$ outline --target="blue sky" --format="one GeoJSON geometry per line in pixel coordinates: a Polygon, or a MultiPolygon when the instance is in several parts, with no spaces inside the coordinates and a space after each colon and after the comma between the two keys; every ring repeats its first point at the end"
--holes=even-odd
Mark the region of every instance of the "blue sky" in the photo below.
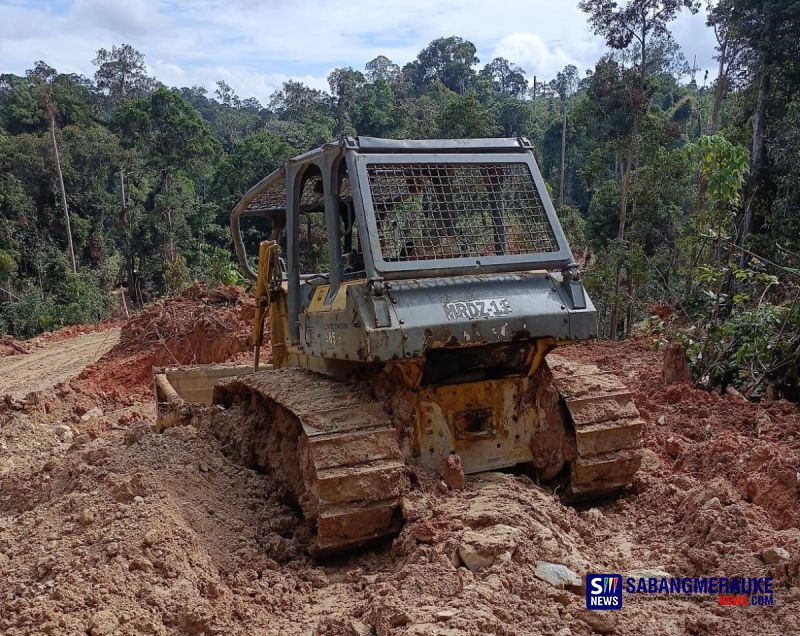
{"type": "MultiPolygon", "coordinates": [[[[22,73],[40,58],[62,72],[75,72],[90,76],[95,72],[91,62],[98,48],[128,42],[144,53],[150,72],[169,86],[203,85],[212,92],[217,79],[225,79],[241,97],[254,96],[263,101],[288,78],[300,80],[319,88],[327,88],[326,75],[338,65],[359,68],[380,53],[401,65],[413,59],[421,48],[438,36],[459,35],[475,43],[482,63],[501,55],[521,65],[531,77],[550,79],[567,63],[576,64],[582,74],[605,52],[602,40],[592,35],[575,0],[342,0],[331,2],[324,0],[188,0],[184,1],[142,0],[70,0],[42,1],[0,0],[0,72],[22,73]]],[[[671,28],[687,59],[714,75],[714,36],[701,15],[682,14],[671,28]]],[[[702,69],[696,78],[702,83],[702,69]]]]}

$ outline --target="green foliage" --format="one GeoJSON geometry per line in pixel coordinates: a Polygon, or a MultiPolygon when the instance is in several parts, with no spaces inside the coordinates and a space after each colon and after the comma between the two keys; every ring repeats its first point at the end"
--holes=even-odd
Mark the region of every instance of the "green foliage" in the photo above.
{"type": "Polygon", "coordinates": [[[722,206],[732,206],[740,203],[740,189],[744,184],[746,175],[749,170],[749,156],[746,148],[733,144],[720,135],[701,136],[689,149],[692,154],[697,158],[700,173],[706,181],[708,192],[713,201],[722,206]]]}
{"type": "MultiPolygon", "coordinates": [[[[241,98],[222,77],[211,94],[200,86],[169,89],[147,75],[144,57],[127,44],[97,51],[95,79],[60,73],[40,60],[24,76],[0,75],[0,288],[0,329],[25,336],[66,323],[97,320],[106,313],[109,289],[122,285],[144,302],[196,280],[242,283],[231,252],[228,216],[242,194],[292,156],[349,134],[406,138],[521,136],[529,137],[552,199],[561,197],[563,139],[563,202],[557,210],[599,314],[600,334],[609,336],[611,307],[618,303],[617,336],[633,331],[654,304],[674,304],[682,321],[697,377],[714,386],[728,383],[759,394],[769,382],[789,394],[795,390],[800,312],[795,299],[800,259],[800,92],[800,65],[794,64],[799,9],[792,3],[721,0],[711,9],[711,21],[726,43],[724,77],[686,83],[683,57],[669,34],[669,23],[681,10],[697,8],[693,0],[581,1],[592,29],[613,49],[582,76],[570,65],[552,77],[531,79],[513,61],[498,57],[480,67],[474,44],[457,36],[435,39],[403,68],[381,55],[360,68],[336,68],[329,74],[329,93],[290,79],[263,104],[251,97],[241,98]],[[79,273],[71,276],[49,129],[49,112],[54,113],[79,273]],[[763,151],[750,166],[757,111],[763,124],[763,151]],[[620,231],[624,183],[627,197],[624,233],[620,231]]],[[[327,269],[324,224],[301,227],[302,263],[310,269],[327,269]]],[[[245,239],[253,253],[268,227],[245,227],[245,239]]],[[[647,329],[670,329],[650,322],[647,329]]]]}
{"type": "Polygon", "coordinates": [[[95,74],[95,81],[98,90],[108,94],[117,105],[127,100],[143,96],[152,89],[155,84],[154,80],[147,76],[144,56],[129,44],[118,46],[114,45],[110,51],[104,48],[97,51],[97,55],[93,62],[98,68],[95,74]]]}
{"type": "Polygon", "coordinates": [[[489,63],[480,71],[479,76],[486,79],[491,83],[493,91],[496,96],[513,97],[519,97],[524,94],[527,88],[527,82],[525,78],[525,71],[521,68],[502,57],[499,57],[494,59],[489,63]]]}
{"type": "Polygon", "coordinates": [[[66,279],[62,285],[56,301],[57,322],[62,325],[93,323],[99,322],[107,318],[110,314],[113,304],[112,298],[107,287],[103,283],[102,274],[87,269],[77,274],[67,273],[66,279]]]}
{"type": "Polygon", "coordinates": [[[200,248],[196,264],[191,270],[191,278],[197,280],[205,280],[211,287],[223,284],[229,284],[245,286],[247,281],[240,272],[229,251],[213,245],[205,245],[200,248]]]}
{"type": "Polygon", "coordinates": [[[439,82],[452,91],[462,95],[473,86],[475,75],[473,68],[479,61],[476,55],[476,48],[474,44],[456,36],[436,39],[420,52],[416,60],[407,65],[402,71],[412,82],[416,86],[423,89],[434,82],[439,82]]]}
{"type": "Polygon", "coordinates": [[[614,296],[614,281],[618,266],[623,269],[623,278],[619,306],[619,314],[625,318],[621,321],[625,328],[625,332],[629,333],[633,327],[633,322],[641,319],[647,307],[648,297],[640,292],[646,288],[654,274],[649,266],[649,260],[645,253],[642,245],[614,239],[607,243],[603,250],[586,264],[583,279],[584,283],[598,311],[598,322],[601,333],[608,333],[614,296]]]}
{"type": "Polygon", "coordinates": [[[185,257],[178,253],[173,259],[166,262],[164,268],[164,281],[165,291],[170,294],[175,294],[181,291],[190,285],[191,281],[185,257]]]}
{"type": "Polygon", "coordinates": [[[579,210],[575,207],[567,205],[563,205],[558,208],[557,213],[560,223],[573,252],[586,250],[588,244],[586,230],[586,221],[581,215],[579,210]]]}
{"type": "Polygon", "coordinates": [[[96,323],[109,317],[113,303],[103,272],[86,270],[75,274],[65,271],[60,282],[48,294],[28,283],[17,292],[16,296],[0,304],[0,323],[7,332],[17,337],[31,337],[43,331],[74,324],[96,323]]]}
{"type": "Polygon", "coordinates": [[[39,290],[30,286],[20,292],[16,301],[0,303],[0,322],[10,334],[22,338],[31,337],[43,331],[53,329],[58,325],[56,304],[52,296],[42,294],[39,290]]]}
{"type": "Polygon", "coordinates": [[[768,384],[776,385],[781,389],[795,395],[798,378],[797,365],[791,362],[796,358],[795,350],[800,343],[800,312],[796,303],[793,310],[789,303],[774,304],[764,302],[756,304],[748,303],[733,312],[726,322],[705,332],[690,330],[683,335],[692,368],[698,381],[709,386],[735,386],[748,393],[762,393],[768,384]]]}
{"type": "Polygon", "coordinates": [[[0,250],[0,283],[6,283],[17,268],[17,264],[16,255],[12,252],[8,250],[0,250]]]}
{"type": "Polygon", "coordinates": [[[439,128],[443,137],[448,138],[483,137],[494,137],[498,131],[498,127],[496,123],[496,116],[483,106],[473,93],[464,97],[454,97],[442,110],[439,117],[439,128]]]}

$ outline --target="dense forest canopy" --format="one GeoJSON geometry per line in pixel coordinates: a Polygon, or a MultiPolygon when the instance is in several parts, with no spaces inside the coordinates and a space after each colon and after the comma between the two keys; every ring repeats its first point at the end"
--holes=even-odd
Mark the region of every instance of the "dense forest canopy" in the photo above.
{"type": "MultiPolygon", "coordinates": [[[[708,26],[717,35],[717,73],[701,75],[689,66],[670,34],[670,22],[682,11],[698,11],[696,0],[582,0],[579,4],[594,32],[605,39],[609,49],[590,70],[567,66],[549,81],[529,77],[512,59],[478,60],[474,44],[458,36],[437,38],[403,67],[380,55],[361,69],[338,68],[330,72],[328,93],[290,80],[265,103],[241,97],[221,78],[213,95],[201,87],[169,88],[148,75],[143,55],[128,44],[97,51],[94,78],[62,73],[44,61],[34,61],[26,75],[0,74],[0,332],[24,337],[65,324],[96,321],[109,315],[112,289],[126,288],[128,301],[138,305],[186,285],[191,279],[238,282],[227,225],[230,210],[247,188],[295,154],[346,135],[418,138],[525,136],[535,144],[535,154],[598,309],[602,335],[623,338],[660,303],[676,309],[697,377],[710,384],[734,384],[755,395],[771,386],[787,392],[796,387],[800,336],[800,63],[800,4],[778,0],[720,0],[709,9],[708,26]]],[[[664,327],[650,317],[650,327],[657,335],[664,327]]]]}

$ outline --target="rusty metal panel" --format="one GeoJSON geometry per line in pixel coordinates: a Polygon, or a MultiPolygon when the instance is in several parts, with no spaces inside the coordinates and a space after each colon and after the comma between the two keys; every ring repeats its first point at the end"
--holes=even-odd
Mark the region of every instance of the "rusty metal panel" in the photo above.
{"type": "Polygon", "coordinates": [[[447,346],[472,346],[547,337],[563,340],[584,339],[596,335],[595,310],[589,301],[587,309],[574,310],[560,294],[557,283],[547,272],[521,272],[512,274],[493,274],[461,276],[452,278],[393,281],[388,290],[397,319],[401,321],[406,350],[410,356],[415,356],[428,349],[447,346]],[[577,314],[585,315],[584,321],[571,319],[577,314]]]}
{"type": "Polygon", "coordinates": [[[536,408],[524,408],[523,395],[532,390],[533,380],[526,377],[450,385],[421,389],[419,394],[416,437],[420,458],[423,464],[434,469],[439,469],[443,460],[452,453],[459,453],[466,472],[471,473],[514,465],[533,460],[533,452],[529,443],[539,424],[536,408]]]}
{"type": "MultiPolygon", "coordinates": [[[[330,358],[373,362],[421,357],[432,349],[457,346],[474,346],[514,342],[546,337],[562,340],[580,340],[596,335],[595,310],[589,301],[587,309],[575,310],[568,304],[569,300],[561,296],[558,283],[547,272],[523,272],[511,274],[490,274],[390,282],[380,297],[376,297],[367,281],[347,284],[346,298],[340,298],[336,306],[300,314],[300,343],[308,354],[330,358]]],[[[317,294],[324,295],[324,289],[317,294]]]]}
{"type": "Polygon", "coordinates": [[[497,433],[494,420],[494,409],[490,408],[472,408],[461,411],[458,411],[452,414],[452,422],[455,439],[465,441],[494,438],[497,433]]]}

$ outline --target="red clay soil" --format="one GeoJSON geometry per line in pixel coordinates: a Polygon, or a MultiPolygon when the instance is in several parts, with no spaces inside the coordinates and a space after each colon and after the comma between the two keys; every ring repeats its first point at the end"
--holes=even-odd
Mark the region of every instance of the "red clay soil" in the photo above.
{"type": "Polygon", "coordinates": [[[78,325],[69,325],[51,332],[46,332],[27,342],[37,343],[43,343],[58,342],[74,338],[75,336],[90,333],[98,333],[122,326],[124,321],[118,320],[107,320],[98,324],[78,325]]]}
{"type": "Polygon", "coordinates": [[[255,302],[240,287],[225,285],[211,290],[201,283],[197,283],[177,296],[158,301],[123,323],[119,343],[95,364],[88,367],[75,382],[85,390],[120,394],[133,393],[141,394],[149,391],[153,366],[177,366],[214,363],[230,361],[251,349],[250,339],[255,302]]]}
{"type": "MultiPolygon", "coordinates": [[[[274,478],[234,463],[214,437],[192,426],[178,426],[158,435],[151,429],[152,403],[129,394],[95,403],[91,395],[67,386],[0,412],[0,631],[10,635],[47,634],[289,634],[407,636],[472,634],[582,636],[593,634],[794,634],[800,605],[800,449],[800,411],[786,402],[755,406],[730,395],[714,395],[685,384],[665,386],[661,377],[662,355],[643,339],[620,343],[586,343],[565,348],[561,354],[614,372],[632,389],[645,421],[644,463],[632,489],[620,497],[575,507],[524,475],[496,473],[467,477],[464,489],[451,489],[442,479],[411,465],[414,486],[403,502],[404,529],[393,542],[349,556],[315,564],[305,553],[310,534],[296,510],[278,498],[274,478]],[[587,612],[582,586],[555,587],[537,576],[540,560],[566,566],[580,577],[589,572],[618,572],[629,575],[774,577],[774,607],[723,607],[714,595],[625,595],[621,612],[587,612]],[[763,550],[774,547],[786,550],[789,558],[767,559],[763,550]]],[[[119,363],[114,358],[98,363],[95,375],[119,363]]]]}
{"type": "Polygon", "coordinates": [[[568,347],[564,353],[584,362],[592,362],[617,373],[634,393],[636,404],[649,425],[645,428],[646,443],[675,473],[701,478],[718,475],[727,477],[742,498],[763,508],[777,529],[800,527],[800,506],[798,502],[800,472],[800,410],[785,399],[769,403],[752,403],[735,395],[723,395],[696,388],[688,382],[664,386],[662,379],[663,353],[654,349],[647,338],[633,338],[623,343],[597,342],[568,347]]]}
{"type": "Polygon", "coordinates": [[[29,348],[24,341],[18,341],[8,336],[0,337],[0,357],[16,355],[27,353],[29,348]]]}

